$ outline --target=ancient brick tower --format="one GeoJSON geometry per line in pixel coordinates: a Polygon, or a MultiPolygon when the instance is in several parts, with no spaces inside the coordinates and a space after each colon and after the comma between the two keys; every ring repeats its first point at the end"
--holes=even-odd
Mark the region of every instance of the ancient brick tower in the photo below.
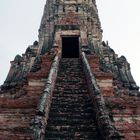
{"type": "Polygon", "coordinates": [[[118,57],[113,50],[109,46],[107,42],[102,41],[102,32],[95,0],[47,0],[39,31],[39,40],[34,42],[34,44],[28,47],[26,51],[22,56],[18,55],[15,58],[11,63],[11,67],[7,78],[1,87],[0,96],[0,140],[28,140],[32,139],[37,140],[110,140],[140,140],[140,99],[139,88],[136,84],[131,74],[129,64],[124,56],[118,57]]]}

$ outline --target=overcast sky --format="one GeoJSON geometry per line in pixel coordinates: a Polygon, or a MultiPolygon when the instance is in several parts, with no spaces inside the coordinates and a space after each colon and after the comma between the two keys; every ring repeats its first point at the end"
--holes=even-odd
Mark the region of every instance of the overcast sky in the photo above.
{"type": "MultiPolygon", "coordinates": [[[[10,63],[14,58],[16,54],[21,54],[25,52],[26,48],[36,40],[38,39],[38,31],[44,7],[46,0],[26,0],[20,1],[22,0],[0,0],[0,85],[4,82],[10,67],[10,63]]],[[[109,41],[109,45],[114,49],[117,54],[126,56],[131,65],[131,70],[135,80],[140,87],[140,72],[139,74],[140,68],[140,54],[139,50],[140,44],[140,7],[139,9],[140,4],[140,0],[96,0],[99,12],[102,27],[103,31],[103,39],[109,41]]]]}

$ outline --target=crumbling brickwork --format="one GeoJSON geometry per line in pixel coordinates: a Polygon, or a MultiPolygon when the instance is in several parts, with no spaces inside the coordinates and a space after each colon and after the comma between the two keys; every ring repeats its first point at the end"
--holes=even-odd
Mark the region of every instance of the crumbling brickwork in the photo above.
{"type": "MultiPolygon", "coordinates": [[[[95,0],[47,0],[44,9],[44,11],[39,30],[38,40],[28,47],[26,51],[22,56],[17,55],[13,61],[11,61],[11,66],[5,82],[0,88],[0,139],[5,140],[25,140],[27,139],[42,140],[46,138],[51,139],[81,139],[90,140],[94,138],[106,140],[140,140],[140,97],[139,88],[136,84],[131,73],[130,65],[124,56],[119,57],[108,44],[109,43],[102,40],[102,31],[95,0]],[[79,43],[76,43],[79,51],[77,57],[79,58],[63,58],[64,49],[63,38],[74,38],[79,43]]],[[[68,47],[74,47],[73,45],[70,46],[66,43],[68,47]]],[[[69,54],[72,53],[70,48],[69,49],[69,54]]]]}

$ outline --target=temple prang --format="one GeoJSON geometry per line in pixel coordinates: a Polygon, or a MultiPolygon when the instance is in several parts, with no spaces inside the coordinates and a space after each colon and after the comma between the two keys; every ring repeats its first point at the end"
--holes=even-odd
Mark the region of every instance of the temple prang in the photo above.
{"type": "Polygon", "coordinates": [[[11,60],[11,66],[7,77],[0,90],[0,139],[5,140],[61,140],[116,140],[140,140],[140,94],[139,89],[131,73],[130,65],[125,56],[118,57],[114,50],[109,45],[109,43],[102,40],[102,34],[103,32],[99,18],[97,6],[95,0],[47,0],[44,9],[44,11],[39,30],[38,40],[34,41],[32,45],[28,46],[24,54],[16,56],[12,62],[11,60]]]}

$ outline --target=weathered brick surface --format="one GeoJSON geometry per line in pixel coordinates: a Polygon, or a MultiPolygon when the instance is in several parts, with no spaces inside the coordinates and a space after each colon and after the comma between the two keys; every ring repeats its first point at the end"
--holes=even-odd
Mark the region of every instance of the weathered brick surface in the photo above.
{"type": "Polygon", "coordinates": [[[65,15],[67,16],[62,17],[64,16],[61,16],[57,23],[59,26],[59,24],[62,25],[75,25],[79,24],[80,21],[78,20],[76,12],[72,11],[70,11],[65,15]]]}
{"type": "Polygon", "coordinates": [[[4,131],[0,132],[1,140],[32,140],[31,134],[28,134],[24,132],[19,132],[15,131],[17,130],[11,131],[7,130],[9,131],[4,131]]]}
{"type": "MultiPolygon", "coordinates": [[[[100,70],[100,66],[99,59],[97,56],[91,55],[92,56],[87,56],[89,63],[94,74],[95,74],[96,80],[104,97],[106,105],[110,114],[110,119],[111,117],[112,122],[118,131],[124,135],[124,139],[129,140],[140,140],[140,97],[136,96],[130,96],[128,95],[130,91],[122,87],[120,81],[114,81],[113,76],[113,74],[109,72],[106,72],[106,73],[100,70]],[[120,87],[121,88],[116,90],[116,86],[120,86],[120,87]]],[[[136,93],[139,91],[131,91],[132,92],[136,93]]]]}
{"type": "Polygon", "coordinates": [[[106,73],[100,70],[100,66],[99,55],[89,55],[87,56],[91,69],[93,72],[96,78],[96,80],[98,84],[99,85],[103,95],[106,96],[112,96],[114,91],[113,84],[113,76],[111,72],[106,72],[106,73]]]}
{"type": "Polygon", "coordinates": [[[109,109],[113,119],[113,121],[116,127],[119,131],[125,135],[125,139],[132,140],[130,139],[139,140],[140,138],[140,106],[140,98],[138,97],[130,97],[125,95],[122,97],[114,97],[106,98],[106,102],[108,109],[109,109]]]}
{"type": "Polygon", "coordinates": [[[41,69],[36,72],[32,72],[28,74],[27,79],[28,77],[28,82],[32,79],[37,80],[41,80],[43,77],[43,79],[47,78],[51,65],[52,61],[54,57],[53,55],[45,55],[41,56],[41,63],[42,61],[40,68],[41,69]]]}
{"type": "Polygon", "coordinates": [[[33,133],[30,126],[31,122],[35,115],[35,111],[40,97],[44,89],[45,83],[45,79],[46,79],[50,69],[53,58],[52,56],[44,55],[46,56],[42,56],[42,61],[41,68],[39,71],[30,73],[28,75],[28,85],[27,85],[22,88],[18,90],[15,90],[14,96],[11,96],[13,95],[9,93],[7,96],[5,92],[5,94],[0,96],[0,139],[3,140],[29,140],[33,139],[32,135],[33,133]],[[24,88],[24,94],[20,96],[16,95],[20,92],[18,91],[23,91],[24,88]],[[14,98],[12,97],[17,97],[18,98],[14,98]]]}

